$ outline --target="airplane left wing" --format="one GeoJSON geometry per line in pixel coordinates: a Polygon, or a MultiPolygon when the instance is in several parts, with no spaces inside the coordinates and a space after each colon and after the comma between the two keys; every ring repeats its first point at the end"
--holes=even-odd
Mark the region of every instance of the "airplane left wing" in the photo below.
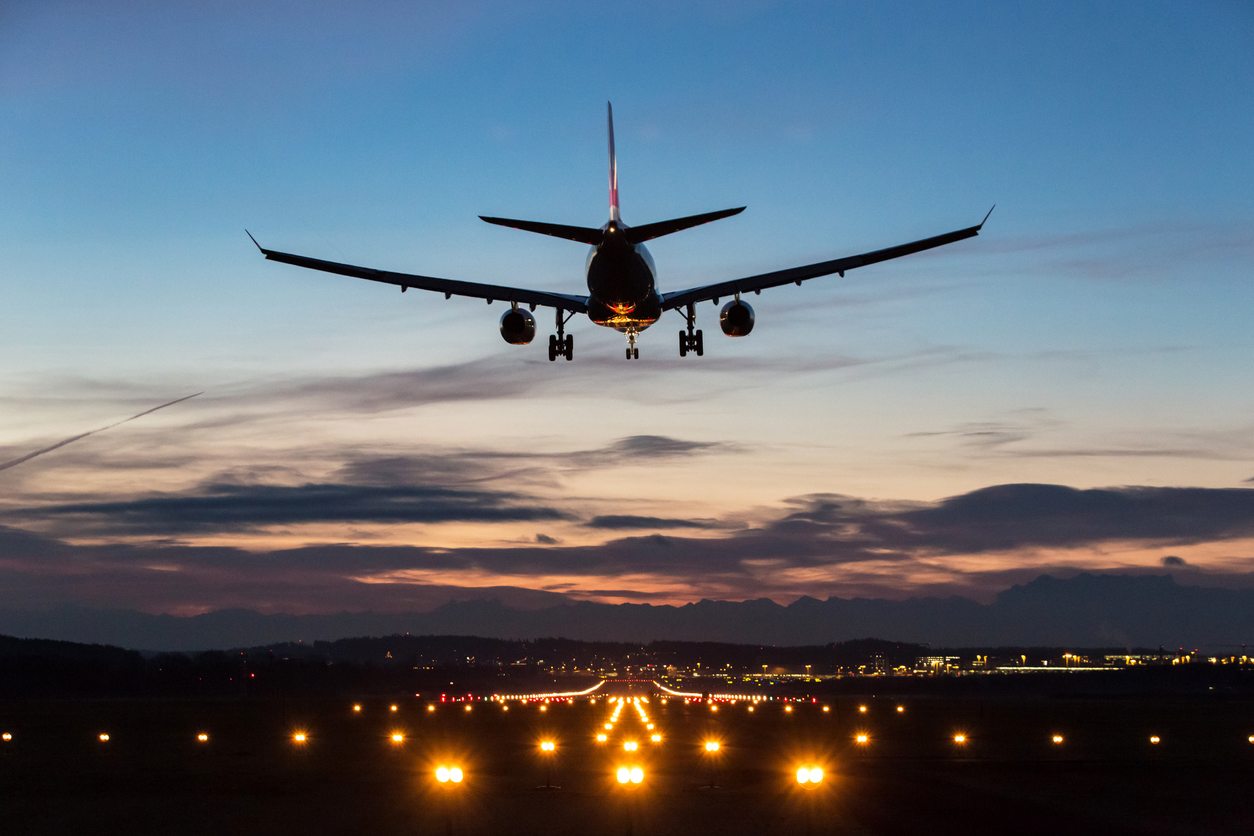
{"type": "Polygon", "coordinates": [[[403,292],[410,288],[443,293],[446,297],[459,296],[522,304],[531,307],[542,306],[577,313],[587,313],[587,296],[573,295],[403,273],[356,266],[271,250],[263,247],[245,230],[266,259],[315,270],[400,286],[403,292]]]}
{"type": "Polygon", "coordinates": [[[674,309],[705,301],[713,301],[740,293],[759,292],[764,289],[794,283],[799,285],[806,280],[833,274],[844,275],[845,271],[912,254],[976,236],[993,211],[991,208],[983,220],[977,225],[931,237],[882,249],[822,262],[691,288],[662,295],[662,310],[674,309]]]}

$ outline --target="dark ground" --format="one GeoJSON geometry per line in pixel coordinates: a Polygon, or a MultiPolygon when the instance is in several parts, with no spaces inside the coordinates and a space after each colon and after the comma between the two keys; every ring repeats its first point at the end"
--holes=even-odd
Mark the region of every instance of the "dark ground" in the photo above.
{"type": "Polygon", "coordinates": [[[448,704],[429,714],[421,701],[397,697],[398,713],[377,697],[364,701],[360,716],[342,699],[0,701],[0,729],[15,736],[0,746],[0,833],[7,834],[347,834],[634,833],[639,834],[862,833],[1247,834],[1254,830],[1254,704],[1248,698],[1200,697],[1113,698],[945,697],[914,695],[901,700],[906,713],[896,713],[897,699],[841,696],[785,714],[780,703],[762,704],[751,715],[743,703],[712,713],[706,706],[654,700],[646,707],[666,741],[655,747],[628,706],[606,746],[592,739],[611,709],[606,702],[552,707],[479,705],[470,713],[448,704]],[[640,740],[645,783],[623,791],[612,779],[627,735],[640,740]],[[454,791],[434,783],[431,770],[441,757],[462,760],[468,779],[454,791]],[[829,772],[818,790],[799,790],[792,772],[802,758],[822,762],[829,772]],[[560,791],[536,790],[547,779],[536,741],[548,733],[559,741],[553,777],[560,791]],[[711,733],[724,741],[714,788],[700,744],[711,733]],[[311,741],[299,750],[288,736],[297,727],[307,728],[311,741]],[[402,747],[390,745],[386,735],[396,727],[409,735],[402,747]],[[873,735],[868,748],[852,743],[858,729],[873,735]],[[957,729],[971,738],[961,750],[950,739],[957,729]],[[213,735],[207,746],[194,742],[201,729],[213,735]],[[113,739],[103,747],[95,737],[106,729],[113,739]],[[1054,731],[1066,735],[1064,746],[1050,744],[1054,731]],[[1160,746],[1149,745],[1149,734],[1162,735],[1160,746]]]}

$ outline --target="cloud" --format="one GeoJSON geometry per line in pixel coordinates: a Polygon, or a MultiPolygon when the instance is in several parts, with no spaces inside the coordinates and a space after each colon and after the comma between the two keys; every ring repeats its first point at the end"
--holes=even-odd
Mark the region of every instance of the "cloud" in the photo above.
{"type": "Polygon", "coordinates": [[[543,533],[537,533],[534,539],[537,544],[546,545],[556,545],[560,543],[559,539],[543,533]]]}
{"type": "Polygon", "coordinates": [[[727,526],[716,521],[629,515],[600,515],[592,518],[585,525],[590,528],[599,529],[653,529],[666,528],[670,529],[679,528],[722,528],[727,526]]]}
{"type": "Polygon", "coordinates": [[[211,484],[193,494],[149,496],[115,501],[54,504],[39,509],[40,515],[92,521],[97,529],[119,529],[134,533],[163,534],[246,529],[278,525],[347,522],[395,523],[490,522],[557,520],[568,518],[569,514],[514,492],[458,489],[441,487],[365,486],[341,484],[309,484],[290,486],[211,484]]]}
{"type": "Polygon", "coordinates": [[[1168,555],[1161,558],[1161,564],[1165,567],[1183,567],[1188,565],[1188,563],[1184,558],[1174,555],[1168,555]]]}

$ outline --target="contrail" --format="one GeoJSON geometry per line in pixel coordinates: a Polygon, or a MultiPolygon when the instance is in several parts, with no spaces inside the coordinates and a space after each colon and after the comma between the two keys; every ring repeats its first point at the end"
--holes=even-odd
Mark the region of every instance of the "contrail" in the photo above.
{"type": "Polygon", "coordinates": [[[145,416],[157,411],[201,395],[204,392],[198,392],[146,410],[114,423],[64,439],[54,444],[0,464],[0,471],[6,470],[87,437],[116,427],[145,416]]]}

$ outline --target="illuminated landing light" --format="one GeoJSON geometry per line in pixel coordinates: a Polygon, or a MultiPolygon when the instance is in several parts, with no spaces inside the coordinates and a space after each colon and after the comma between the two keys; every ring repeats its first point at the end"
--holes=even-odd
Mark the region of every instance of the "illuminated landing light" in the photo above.
{"type": "Polygon", "coordinates": [[[464,779],[464,774],[462,769],[457,766],[448,766],[440,765],[435,771],[435,776],[437,781],[442,784],[449,784],[447,783],[460,784],[464,779]]]}
{"type": "Polygon", "coordinates": [[[658,733],[653,733],[650,738],[651,742],[657,744],[662,743],[662,735],[658,733]]]}
{"type": "Polygon", "coordinates": [[[603,725],[603,728],[607,731],[611,731],[613,728],[613,723],[607,722],[603,725]]]}
{"type": "MultiPolygon", "coordinates": [[[[1247,739],[1250,744],[1254,744],[1254,735],[1250,735],[1247,739]]],[[[12,738],[6,733],[4,737],[6,741],[12,738]]]]}
{"type": "Polygon", "coordinates": [[[427,709],[428,713],[434,713],[436,710],[436,706],[433,704],[428,704],[427,709]]]}
{"type": "Polygon", "coordinates": [[[830,713],[830,706],[826,705],[825,705],[823,706],[822,707],[822,712],[825,713],[830,713]]]}
{"type": "Polygon", "coordinates": [[[713,740],[709,740],[705,742],[704,747],[705,751],[709,753],[715,753],[721,750],[721,745],[719,741],[713,740]]]}
{"type": "Polygon", "coordinates": [[[855,735],[855,743],[862,746],[868,745],[870,741],[870,737],[868,733],[862,732],[855,735]]]}
{"type": "Polygon", "coordinates": [[[556,747],[555,742],[550,740],[545,740],[540,743],[540,747],[541,751],[550,753],[555,751],[556,747]]]}
{"type": "Polygon", "coordinates": [[[716,704],[711,704],[710,707],[710,711],[716,713],[718,712],[719,708],[716,704]]]}
{"type": "Polygon", "coordinates": [[[623,748],[625,751],[634,752],[638,750],[638,742],[633,740],[623,742],[623,748]]]}
{"type": "Polygon", "coordinates": [[[817,766],[802,766],[797,768],[795,775],[797,783],[804,786],[814,786],[820,784],[823,780],[824,776],[824,772],[822,768],[817,766]]]}
{"type": "Polygon", "coordinates": [[[389,711],[396,714],[399,710],[399,706],[396,704],[391,704],[389,707],[389,711]]]}
{"type": "Polygon", "coordinates": [[[792,713],[793,711],[793,706],[791,705],[786,705],[784,708],[785,713],[792,713]]]}
{"type": "Polygon", "coordinates": [[[543,713],[543,712],[547,712],[548,708],[547,705],[543,704],[539,706],[539,711],[543,713]]]}
{"type": "Polygon", "coordinates": [[[896,708],[896,712],[900,714],[904,713],[905,711],[905,706],[903,705],[898,705],[896,708]]]}
{"type": "Polygon", "coordinates": [[[1149,738],[1149,743],[1152,745],[1157,745],[1161,743],[1161,737],[1158,735],[1151,735],[1149,738]]]}
{"type": "Polygon", "coordinates": [[[292,742],[298,746],[302,746],[307,743],[308,739],[307,733],[303,731],[297,731],[292,736],[292,742]]]}
{"type": "Polygon", "coordinates": [[[961,746],[965,745],[967,742],[967,735],[964,733],[955,733],[952,739],[954,744],[961,746]]]}
{"type": "Polygon", "coordinates": [[[604,733],[598,733],[595,738],[597,743],[602,744],[608,741],[608,736],[604,733]]]}
{"type": "MultiPolygon", "coordinates": [[[[12,733],[6,731],[0,734],[0,741],[7,743],[12,741],[13,737],[12,733]]],[[[1251,738],[1251,742],[1254,742],[1254,738],[1251,738]]]]}
{"type": "Polygon", "coordinates": [[[361,714],[362,710],[362,705],[358,703],[352,706],[353,713],[361,714]]]}
{"type": "Polygon", "coordinates": [[[473,706],[467,703],[464,707],[464,712],[469,713],[473,711],[473,706]]]}
{"type": "Polygon", "coordinates": [[[1051,742],[1055,745],[1062,745],[1065,740],[1064,736],[1061,734],[1053,734],[1051,737],[1051,742]]]}
{"type": "Polygon", "coordinates": [[[654,724],[650,722],[646,724],[646,729],[650,731],[654,730],[654,724]]]}
{"type": "Polygon", "coordinates": [[[502,708],[503,712],[508,712],[510,709],[508,705],[503,705],[502,708]]]}
{"type": "Polygon", "coordinates": [[[102,732],[98,736],[98,741],[103,744],[110,742],[110,734],[102,732]]]}
{"type": "Polygon", "coordinates": [[[209,742],[209,734],[205,732],[201,732],[196,735],[196,739],[198,743],[204,744],[209,742]]]}
{"type": "Polygon", "coordinates": [[[864,704],[858,706],[858,711],[863,714],[867,713],[868,707],[864,704]]]}
{"type": "Polygon", "coordinates": [[[393,745],[402,745],[405,741],[405,736],[402,732],[396,731],[390,734],[390,740],[393,745]]]}
{"type": "Polygon", "coordinates": [[[751,705],[750,705],[747,710],[750,714],[755,712],[755,707],[751,705]]]}

